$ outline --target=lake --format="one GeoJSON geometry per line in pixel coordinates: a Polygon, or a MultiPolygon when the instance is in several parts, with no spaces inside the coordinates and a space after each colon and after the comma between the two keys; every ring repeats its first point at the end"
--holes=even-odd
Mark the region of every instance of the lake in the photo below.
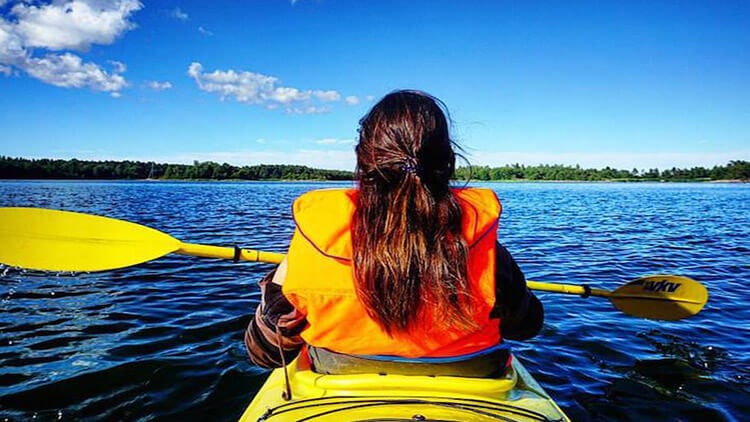
{"type": "MultiPolygon", "coordinates": [[[[628,280],[650,274],[677,274],[697,279],[709,289],[710,300],[701,313],[689,319],[671,322],[645,320],[621,314],[605,299],[538,293],[547,313],[543,332],[531,341],[511,343],[520,359],[573,420],[697,420],[747,420],[750,416],[750,308],[750,188],[749,184],[593,183],[484,183],[498,193],[504,208],[498,233],[529,279],[614,289],[628,280]]],[[[81,274],[33,272],[0,266],[0,420],[150,420],[154,419],[237,420],[269,372],[248,363],[242,339],[244,329],[259,302],[258,280],[273,267],[268,264],[244,263],[171,255],[130,268],[105,272],[81,274]]],[[[31,206],[93,213],[147,225],[187,242],[284,252],[293,229],[290,209],[293,198],[310,189],[352,185],[347,183],[0,181],[0,206],[31,206]]]]}

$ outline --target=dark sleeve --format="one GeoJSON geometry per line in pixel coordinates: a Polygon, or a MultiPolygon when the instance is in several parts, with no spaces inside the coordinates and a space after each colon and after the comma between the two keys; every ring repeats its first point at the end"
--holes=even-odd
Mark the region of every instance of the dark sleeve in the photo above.
{"type": "Polygon", "coordinates": [[[284,362],[288,363],[296,357],[304,344],[300,334],[307,323],[304,315],[300,314],[284,296],[281,287],[271,281],[276,270],[274,270],[259,282],[262,298],[253,318],[247,327],[244,338],[249,357],[255,365],[268,368],[274,368],[283,366],[284,362]]]}
{"type": "Polygon", "coordinates": [[[496,255],[496,302],[490,317],[501,319],[501,337],[513,340],[525,340],[533,337],[538,334],[544,323],[544,310],[542,304],[527,287],[524,274],[506,248],[498,243],[496,255]]]}

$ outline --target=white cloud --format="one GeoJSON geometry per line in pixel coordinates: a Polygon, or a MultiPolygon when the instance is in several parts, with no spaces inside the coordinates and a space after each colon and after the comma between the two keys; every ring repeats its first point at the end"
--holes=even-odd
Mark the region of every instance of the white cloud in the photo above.
{"type": "Polygon", "coordinates": [[[174,18],[181,21],[185,22],[189,19],[189,15],[181,10],[180,8],[176,8],[170,12],[170,15],[174,18]]]}
{"type": "Polygon", "coordinates": [[[84,63],[80,57],[69,53],[60,55],[48,55],[43,58],[29,58],[24,69],[28,74],[38,79],[56,86],[68,88],[80,88],[87,87],[97,91],[117,92],[127,85],[126,80],[117,72],[124,69],[120,66],[116,66],[112,73],[108,73],[99,66],[92,63],[84,63]]]}
{"type": "Polygon", "coordinates": [[[341,95],[338,92],[330,90],[326,91],[317,90],[312,92],[315,97],[322,101],[338,101],[341,99],[341,95]]]}
{"type": "Polygon", "coordinates": [[[38,47],[53,50],[62,50],[67,49],[85,51],[93,44],[110,44],[119,36],[136,26],[128,20],[130,14],[142,8],[142,4],[135,0],[124,0],[109,2],[90,0],[80,0],[64,1],[56,0],[50,4],[39,6],[27,4],[18,4],[11,9],[11,13],[17,17],[16,30],[23,38],[26,47],[38,47]]]}
{"type": "Polygon", "coordinates": [[[201,26],[199,26],[198,29],[198,31],[202,34],[206,36],[212,36],[214,35],[213,32],[212,32],[205,28],[201,26]]]}
{"type": "Polygon", "coordinates": [[[170,89],[173,87],[171,83],[167,81],[163,82],[157,81],[148,81],[146,84],[147,87],[153,90],[157,91],[161,91],[165,90],[170,89]]]}
{"type": "Polygon", "coordinates": [[[345,98],[345,102],[349,105],[356,105],[360,103],[360,101],[358,97],[354,96],[348,96],[345,98]]]}
{"type": "Polygon", "coordinates": [[[204,72],[202,64],[194,61],[188,68],[188,75],[193,78],[201,90],[212,93],[217,94],[221,100],[232,99],[241,103],[257,105],[261,105],[271,110],[282,108],[288,113],[301,114],[312,114],[329,112],[330,108],[323,103],[335,102],[340,100],[341,96],[338,92],[331,90],[301,90],[297,88],[281,86],[278,78],[253,72],[229,70],[216,70],[210,73],[204,72]]]}
{"type": "Polygon", "coordinates": [[[307,105],[309,106],[297,107],[287,107],[286,110],[288,113],[297,114],[322,114],[330,112],[332,108],[325,106],[319,106],[307,105]]]}
{"type": "Polygon", "coordinates": [[[352,144],[354,143],[354,139],[348,139],[328,138],[325,138],[314,141],[316,144],[323,145],[341,145],[352,144]]]}
{"type": "Polygon", "coordinates": [[[704,167],[709,168],[715,165],[725,165],[731,160],[750,160],[750,150],[742,151],[714,152],[696,152],[692,153],[680,152],[648,152],[572,153],[527,152],[509,151],[505,152],[495,151],[483,151],[471,150],[467,149],[467,157],[473,165],[501,166],[516,163],[528,165],[549,164],[576,165],[586,168],[603,168],[607,166],[618,169],[629,170],[633,168],[644,169],[654,168],[665,169],[675,167],[679,168],[704,167]]]}
{"type": "Polygon", "coordinates": [[[10,76],[12,73],[12,69],[10,66],[0,65],[0,73],[7,75],[5,76],[10,76]]]}
{"type": "Polygon", "coordinates": [[[112,61],[109,61],[113,68],[115,73],[124,73],[127,69],[126,65],[124,63],[117,61],[112,61]]]}
{"type": "Polygon", "coordinates": [[[28,55],[28,53],[24,47],[22,39],[16,31],[14,25],[0,18],[0,64],[9,65],[13,65],[17,63],[22,63],[28,55]]]}
{"type": "Polygon", "coordinates": [[[122,74],[127,69],[122,62],[110,61],[112,68],[109,72],[96,63],[85,63],[82,58],[69,52],[59,53],[49,53],[42,50],[60,51],[65,50],[87,51],[93,44],[111,44],[117,38],[136,26],[129,19],[130,15],[144,6],[137,0],[54,0],[50,3],[38,5],[30,2],[20,2],[11,8],[8,17],[0,17],[0,65],[4,74],[9,75],[16,69],[42,81],[57,86],[69,88],[88,88],[98,91],[110,92],[117,99],[116,93],[128,85],[122,74]],[[44,56],[35,56],[34,52],[40,50],[44,56]]]}

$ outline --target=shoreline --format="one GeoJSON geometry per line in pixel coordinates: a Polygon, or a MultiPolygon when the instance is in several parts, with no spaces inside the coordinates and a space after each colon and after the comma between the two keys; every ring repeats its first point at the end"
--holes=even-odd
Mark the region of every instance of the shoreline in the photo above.
{"type": "MultiPolygon", "coordinates": [[[[107,161],[13,158],[0,155],[0,177],[15,180],[75,180],[224,181],[298,182],[337,181],[350,181],[356,179],[356,172],[348,170],[319,169],[301,165],[281,164],[266,164],[238,166],[210,161],[204,162],[194,161],[193,165],[132,161],[107,161]]],[[[732,160],[725,165],[711,168],[695,167],[688,169],[676,169],[622,170],[608,167],[598,169],[558,164],[544,164],[532,165],[509,164],[500,167],[472,166],[454,168],[455,178],[460,183],[475,182],[526,183],[538,182],[551,183],[574,183],[581,182],[614,183],[660,182],[679,183],[691,182],[740,183],[750,181],[750,161],[732,160]]]]}
{"type": "MultiPolygon", "coordinates": [[[[0,178],[1,182],[18,181],[41,182],[152,182],[160,183],[171,182],[226,182],[230,183],[247,182],[251,183],[266,182],[299,183],[321,183],[325,182],[342,183],[355,183],[355,179],[347,180],[315,179],[254,179],[250,180],[246,179],[157,179],[152,178],[142,179],[128,179],[124,178],[118,179],[68,178],[52,178],[46,179],[24,178],[0,178]]],[[[576,180],[572,179],[548,180],[510,179],[482,180],[480,179],[472,179],[468,180],[455,180],[452,182],[461,183],[678,183],[715,183],[738,184],[750,183],[750,180],[736,179],[726,179],[708,180],[704,179],[670,180],[663,179],[659,180],[619,179],[593,180],[576,180]]]]}

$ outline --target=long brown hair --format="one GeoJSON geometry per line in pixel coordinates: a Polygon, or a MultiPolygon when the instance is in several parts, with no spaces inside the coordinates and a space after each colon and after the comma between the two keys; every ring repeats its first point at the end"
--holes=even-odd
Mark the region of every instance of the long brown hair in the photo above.
{"type": "Polygon", "coordinates": [[[358,201],[352,225],[353,259],[357,293],[369,314],[389,335],[414,329],[435,322],[423,319],[430,314],[444,323],[466,327],[475,326],[469,315],[470,292],[467,271],[468,248],[461,234],[461,207],[449,187],[454,173],[456,155],[443,104],[433,96],[417,91],[397,91],[389,94],[379,101],[360,122],[359,139],[356,149],[357,161],[356,176],[359,186],[358,201]]]}

